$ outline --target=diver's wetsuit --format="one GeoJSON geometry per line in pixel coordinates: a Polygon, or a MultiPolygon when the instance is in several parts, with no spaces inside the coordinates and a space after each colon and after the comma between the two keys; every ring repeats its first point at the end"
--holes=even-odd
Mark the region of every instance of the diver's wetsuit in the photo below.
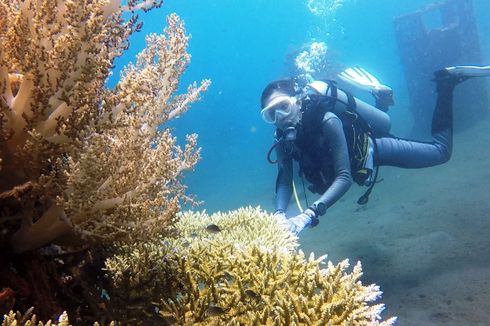
{"type": "Polygon", "coordinates": [[[452,152],[453,130],[453,112],[452,108],[453,94],[453,90],[456,83],[450,80],[446,81],[439,81],[437,85],[438,96],[432,122],[432,132],[433,142],[428,143],[411,141],[403,139],[388,137],[375,139],[377,148],[377,154],[375,157],[376,164],[380,166],[385,165],[407,168],[418,168],[429,167],[444,163],[450,159],[452,152]]]}
{"type": "MultiPolygon", "coordinates": [[[[452,108],[453,90],[457,82],[449,80],[437,81],[438,97],[432,123],[432,142],[420,142],[407,140],[394,137],[386,137],[374,138],[375,144],[375,165],[381,166],[386,165],[407,168],[419,168],[433,166],[447,162],[451,156],[452,150],[453,119],[452,108]]],[[[333,180],[328,188],[315,203],[324,203],[327,208],[331,206],[344,195],[353,182],[351,172],[347,144],[341,120],[333,113],[327,111],[322,122],[321,135],[328,140],[328,146],[319,146],[318,151],[326,151],[325,156],[331,158],[329,163],[333,168],[333,180]]],[[[287,155],[283,143],[276,147],[278,162],[278,174],[276,186],[276,210],[286,211],[292,192],[292,180],[293,174],[292,155],[287,155]]]]}

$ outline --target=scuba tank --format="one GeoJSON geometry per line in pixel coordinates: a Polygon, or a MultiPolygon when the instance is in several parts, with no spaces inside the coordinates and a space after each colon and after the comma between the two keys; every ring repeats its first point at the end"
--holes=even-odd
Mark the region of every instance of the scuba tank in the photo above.
{"type": "Polygon", "coordinates": [[[333,82],[313,81],[306,86],[306,94],[324,97],[331,100],[325,102],[323,105],[330,105],[330,111],[337,115],[339,115],[345,111],[349,110],[359,114],[366,122],[375,134],[388,134],[391,128],[391,122],[388,114],[373,106],[361,100],[356,98],[342,90],[337,88],[333,82]]]}

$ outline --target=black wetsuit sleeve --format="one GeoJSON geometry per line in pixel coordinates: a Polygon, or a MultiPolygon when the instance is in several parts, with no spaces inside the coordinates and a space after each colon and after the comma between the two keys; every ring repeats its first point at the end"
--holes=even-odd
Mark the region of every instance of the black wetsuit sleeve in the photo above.
{"type": "Polygon", "coordinates": [[[331,153],[332,162],[334,170],[334,179],[332,183],[319,199],[315,203],[323,202],[327,208],[331,206],[345,194],[352,184],[353,180],[352,179],[350,167],[349,153],[346,140],[341,121],[336,115],[330,112],[327,112],[324,117],[322,124],[322,131],[328,142],[331,153]]]}
{"type": "Polygon", "coordinates": [[[276,148],[276,152],[278,163],[278,172],[276,182],[276,188],[275,207],[276,211],[279,210],[286,212],[288,205],[292,195],[292,187],[293,167],[292,156],[287,154],[286,153],[283,144],[279,144],[276,148]]]}

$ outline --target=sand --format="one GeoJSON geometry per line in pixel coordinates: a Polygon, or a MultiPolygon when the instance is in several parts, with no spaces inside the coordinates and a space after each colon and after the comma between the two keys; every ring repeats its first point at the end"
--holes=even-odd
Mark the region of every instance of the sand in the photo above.
{"type": "Polygon", "coordinates": [[[452,159],[444,165],[426,169],[411,170],[383,167],[380,171],[380,178],[385,180],[376,186],[368,204],[362,208],[355,203],[363,191],[355,185],[344,198],[327,212],[317,228],[305,230],[301,235],[302,248],[305,252],[314,251],[318,254],[328,253],[331,260],[335,262],[348,257],[353,265],[358,260],[362,262],[364,273],[363,282],[379,284],[384,293],[382,300],[387,306],[385,316],[399,316],[399,325],[490,325],[490,122],[484,121],[471,128],[456,134],[452,159]]]}

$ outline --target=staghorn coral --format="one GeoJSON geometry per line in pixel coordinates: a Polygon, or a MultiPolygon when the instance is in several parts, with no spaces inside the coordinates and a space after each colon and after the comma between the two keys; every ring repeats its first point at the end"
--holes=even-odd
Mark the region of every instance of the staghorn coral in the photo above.
{"type": "Polygon", "coordinates": [[[191,245],[195,241],[201,244],[203,239],[211,238],[218,243],[231,244],[244,247],[254,245],[265,248],[268,250],[291,252],[298,246],[297,237],[285,230],[283,221],[274,218],[270,218],[269,214],[258,207],[243,207],[227,213],[219,212],[209,215],[204,212],[197,212],[189,211],[181,213],[176,226],[182,239],[185,239],[183,244],[177,242],[174,247],[179,248],[191,245]]]}
{"type": "Polygon", "coordinates": [[[171,15],[168,20],[168,27],[163,36],[151,35],[147,37],[147,48],[139,54],[136,66],[131,65],[124,70],[122,78],[109,102],[124,99],[110,112],[111,128],[105,128],[102,133],[91,133],[83,145],[79,155],[70,160],[68,183],[68,197],[63,206],[82,234],[92,236],[103,234],[113,241],[121,236],[134,238],[147,237],[172,225],[180,206],[179,200],[186,199],[185,188],[179,181],[183,171],[192,169],[200,157],[196,147],[197,135],[189,135],[184,150],[177,146],[176,141],[169,130],[157,131],[158,127],[170,119],[185,112],[189,104],[197,100],[199,96],[209,85],[209,81],[205,81],[198,87],[192,84],[185,95],[171,98],[178,85],[178,79],[188,63],[189,57],[185,50],[187,46],[187,38],[182,24],[176,15],[171,15]]]}
{"type": "Polygon", "coordinates": [[[159,130],[158,126],[186,111],[189,106],[210,83],[206,80],[199,85],[191,85],[185,94],[174,96],[180,76],[190,60],[186,50],[188,40],[181,21],[175,14],[170,15],[164,35],[150,35],[147,39],[148,47],[138,57],[137,64],[126,67],[118,84],[112,91],[104,86],[114,61],[127,47],[130,34],[140,29],[141,25],[134,14],[127,22],[121,18],[123,11],[146,10],[159,6],[161,2],[147,1],[130,1],[123,8],[118,0],[22,1],[0,0],[0,37],[2,44],[0,51],[0,200],[3,204],[0,223],[22,220],[22,225],[12,237],[12,246],[19,252],[35,248],[75,231],[77,236],[99,241],[130,240],[154,230],[161,232],[172,225],[181,199],[187,200],[184,187],[179,180],[184,170],[192,168],[199,157],[195,135],[189,136],[184,149],[179,148],[169,130],[159,130]]]}
{"type": "MultiPolygon", "coordinates": [[[[170,318],[181,324],[187,323],[207,325],[242,325],[247,324],[316,325],[337,324],[350,325],[378,325],[381,311],[385,308],[382,304],[368,305],[382,294],[376,285],[363,286],[359,279],[362,275],[360,262],[356,265],[351,273],[347,273],[348,262],[344,261],[336,265],[329,263],[326,269],[321,267],[324,257],[316,259],[312,256],[306,261],[301,252],[293,255],[281,254],[274,251],[265,251],[255,246],[248,247],[244,250],[238,250],[230,246],[226,247],[215,245],[192,249],[188,255],[188,260],[183,260],[179,271],[187,277],[184,289],[175,298],[162,300],[161,315],[166,319],[170,318]]],[[[390,325],[394,320],[390,319],[381,325],[390,325]]]]}
{"type": "Polygon", "coordinates": [[[247,207],[228,213],[216,213],[210,216],[202,212],[186,212],[179,214],[179,219],[175,226],[180,235],[178,238],[155,237],[146,241],[118,246],[118,253],[106,260],[106,268],[115,287],[110,293],[110,299],[109,303],[125,323],[134,323],[143,317],[151,319],[154,314],[154,302],[159,302],[162,297],[173,298],[184,288],[186,282],[180,271],[182,258],[192,246],[203,246],[209,239],[213,239],[213,243],[225,246],[238,246],[247,247],[251,242],[271,250],[291,252],[297,245],[297,238],[293,235],[277,220],[258,208],[247,207]],[[221,231],[217,233],[210,233],[207,228],[210,225],[219,225],[221,231]]]}
{"type": "Polygon", "coordinates": [[[118,254],[106,261],[106,268],[116,287],[110,291],[112,304],[125,306],[121,311],[127,322],[133,323],[154,317],[153,309],[158,308],[160,316],[168,323],[206,325],[254,325],[265,324],[288,325],[391,325],[395,318],[381,322],[380,314],[384,308],[383,304],[369,305],[381,296],[381,292],[376,285],[364,286],[359,280],[362,275],[360,262],[349,273],[347,260],[335,265],[330,262],[324,264],[325,256],[316,258],[312,255],[306,260],[302,252],[296,252],[297,238],[289,233],[287,226],[258,208],[243,208],[229,213],[219,213],[209,216],[204,213],[185,212],[177,225],[183,237],[163,242],[151,242],[134,248],[126,247],[118,254]]]}
{"type": "Polygon", "coordinates": [[[24,326],[45,326],[43,325],[50,326],[70,326],[69,321],[67,313],[65,312],[59,316],[57,323],[50,322],[51,320],[45,323],[38,321],[37,316],[33,312],[33,307],[23,314],[19,312],[13,313],[15,312],[11,311],[7,314],[3,316],[2,326],[16,326],[20,325],[24,326]]]}
{"type": "MultiPolygon", "coordinates": [[[[13,313],[15,312],[11,311],[7,314],[3,316],[2,326],[69,326],[71,325],[69,321],[68,314],[65,312],[59,316],[58,320],[54,323],[50,320],[45,323],[38,321],[37,316],[33,312],[33,307],[23,314],[19,312],[13,313]]],[[[115,326],[117,325],[114,321],[109,324],[111,326],[115,326]]],[[[99,323],[95,322],[93,326],[99,326],[99,323]]]]}

